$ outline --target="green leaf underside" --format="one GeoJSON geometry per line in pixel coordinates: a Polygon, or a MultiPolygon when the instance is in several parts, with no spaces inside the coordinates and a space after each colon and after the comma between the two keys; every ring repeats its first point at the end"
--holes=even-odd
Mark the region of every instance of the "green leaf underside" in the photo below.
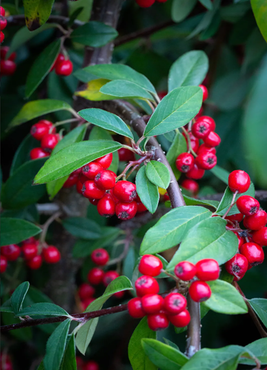
{"type": "Polygon", "coordinates": [[[21,219],[11,218],[6,218],[2,217],[1,220],[1,225],[0,234],[1,236],[0,241],[0,245],[3,246],[11,244],[15,244],[20,242],[32,236],[34,236],[38,234],[42,231],[40,228],[29,222],[21,219]],[[16,230],[16,233],[14,233],[14,230],[16,230]]]}
{"type": "MultiPolygon", "coordinates": [[[[103,295],[91,303],[84,312],[92,312],[101,309],[106,300],[115,293],[121,291],[128,290],[132,290],[132,286],[131,282],[128,278],[124,276],[120,276],[111,282],[106,289],[103,295]]],[[[78,332],[76,338],[76,345],[79,351],[84,355],[95,331],[99,318],[89,320],[85,325],[84,324],[78,332]]]]}
{"type": "MultiPolygon", "coordinates": [[[[261,365],[267,365],[267,338],[261,338],[249,344],[245,347],[245,349],[252,353],[261,363],[261,365]]],[[[252,367],[255,363],[255,361],[251,359],[246,358],[246,359],[241,357],[239,361],[239,363],[243,364],[252,365],[252,367]]],[[[251,299],[250,302],[251,304],[251,299]]]]}
{"type": "Polygon", "coordinates": [[[64,227],[68,232],[77,237],[79,237],[83,239],[97,239],[101,237],[101,229],[99,225],[95,222],[89,219],[81,217],[68,217],[70,218],[65,218],[62,222],[64,227]]]}
{"type": "Polygon", "coordinates": [[[148,326],[147,321],[147,317],[144,317],[135,329],[133,333],[129,342],[128,349],[128,356],[133,370],[157,370],[158,367],[153,364],[145,353],[142,346],[142,339],[146,338],[151,339],[156,339],[156,332],[151,330],[148,326]]]}
{"type": "Polygon", "coordinates": [[[227,314],[242,314],[247,313],[248,309],[243,298],[236,288],[230,284],[222,280],[217,279],[219,280],[207,282],[210,287],[212,292],[211,297],[206,301],[202,303],[210,309],[216,312],[227,314]]]}
{"type": "Polygon", "coordinates": [[[21,309],[26,295],[28,291],[30,286],[29,282],[23,282],[16,288],[11,297],[11,305],[14,313],[17,314],[21,309]]]}
{"type": "Polygon", "coordinates": [[[195,225],[201,221],[211,216],[211,212],[208,210],[200,207],[194,206],[188,206],[184,207],[180,207],[172,210],[162,217],[160,219],[155,225],[147,231],[141,245],[140,252],[141,255],[158,253],[168,249],[180,243],[183,239],[189,230],[195,225]]]}
{"type": "Polygon", "coordinates": [[[253,309],[260,319],[267,329],[267,299],[260,298],[256,298],[254,299],[250,299],[249,302],[253,309]]]}
{"type": "Polygon", "coordinates": [[[49,316],[68,316],[68,313],[62,308],[52,303],[47,302],[43,302],[41,303],[35,303],[27,307],[25,307],[19,312],[19,316],[27,316],[25,315],[32,316],[42,316],[40,315],[49,316]]]}
{"type": "Polygon", "coordinates": [[[170,165],[173,171],[176,178],[178,180],[181,174],[181,173],[177,168],[175,164],[176,158],[182,153],[186,152],[187,150],[187,146],[186,141],[183,135],[179,132],[177,132],[175,137],[167,153],[166,158],[170,165]]]}
{"type": "Polygon", "coordinates": [[[80,44],[97,48],[105,45],[116,37],[117,37],[118,33],[114,28],[110,26],[100,22],[95,21],[91,21],[75,29],[71,34],[70,38],[75,42],[80,43],[80,44]]]}
{"type": "Polygon", "coordinates": [[[198,113],[202,103],[202,91],[199,87],[189,86],[184,87],[179,87],[175,89],[162,99],[152,115],[145,129],[144,134],[145,137],[163,134],[178,128],[184,125],[190,121],[198,113]]]}
{"type": "Polygon", "coordinates": [[[165,165],[159,162],[152,160],[147,164],[145,168],[146,170],[146,174],[149,180],[154,184],[164,189],[167,189],[170,183],[170,175],[169,171],[165,165]]]}
{"type": "Polygon", "coordinates": [[[134,82],[122,80],[115,80],[105,84],[102,88],[101,86],[100,92],[111,96],[123,98],[137,98],[144,99],[153,100],[152,95],[144,89],[134,82]]]}
{"type": "Polygon", "coordinates": [[[72,172],[90,162],[96,159],[105,155],[113,152],[121,148],[123,146],[121,144],[114,141],[100,140],[102,141],[84,141],[73,144],[63,149],[57,153],[53,156],[49,158],[45,164],[38,173],[35,178],[35,183],[43,183],[56,180],[64,176],[68,175],[72,172]]]}
{"type": "Polygon", "coordinates": [[[145,166],[144,166],[139,169],[139,170],[136,176],[136,191],[142,202],[146,207],[150,213],[154,213],[158,207],[159,197],[158,187],[151,182],[148,178],[146,174],[146,170],[145,166]]]}
{"type": "Polygon", "coordinates": [[[23,2],[25,17],[26,24],[29,30],[31,31],[35,30],[44,24],[48,19],[51,13],[54,0],[23,0],[23,2]]]}
{"type": "Polygon", "coordinates": [[[191,228],[183,240],[179,248],[167,267],[168,270],[173,269],[177,263],[186,260],[195,263],[202,259],[209,258],[215,259],[220,265],[226,262],[234,256],[238,249],[238,239],[234,233],[225,229],[226,221],[218,217],[212,217],[214,218],[209,218],[200,222],[191,228]]]}
{"type": "Polygon", "coordinates": [[[228,185],[228,178],[230,173],[221,167],[217,165],[215,167],[210,170],[210,171],[222,181],[226,184],[228,185]]]}
{"type": "Polygon", "coordinates": [[[79,115],[87,121],[94,124],[95,125],[103,128],[117,133],[123,136],[130,137],[128,138],[134,139],[132,134],[129,128],[128,127],[121,118],[116,115],[106,111],[105,111],[101,109],[91,108],[89,109],[85,109],[79,112],[79,115]]]}

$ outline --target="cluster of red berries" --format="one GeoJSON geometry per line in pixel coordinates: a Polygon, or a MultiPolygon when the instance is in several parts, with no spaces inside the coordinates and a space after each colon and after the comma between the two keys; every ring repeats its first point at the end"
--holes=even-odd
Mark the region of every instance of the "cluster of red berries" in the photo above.
{"type": "Polygon", "coordinates": [[[85,362],[82,358],[77,356],[76,359],[77,366],[77,370],[99,370],[99,366],[97,362],[92,360],[86,361],[85,362]]]}
{"type": "MultiPolygon", "coordinates": [[[[128,310],[130,315],[135,318],[141,318],[147,315],[148,326],[155,331],[167,328],[170,322],[175,326],[180,328],[188,325],[190,321],[190,315],[187,309],[187,301],[184,295],[176,292],[170,293],[163,298],[159,293],[159,285],[155,277],[161,273],[163,266],[162,262],[158,257],[151,255],[145,255],[140,259],[139,270],[143,275],[136,280],[135,285],[137,297],[132,299],[128,303],[128,310]]],[[[200,260],[196,265],[186,261],[181,262],[175,266],[175,273],[178,278],[184,281],[189,281],[196,278],[200,279],[192,282],[189,288],[189,294],[194,301],[201,302],[211,297],[211,291],[206,281],[215,280],[219,277],[220,269],[217,261],[210,259],[200,260]]]]}
{"type": "Polygon", "coordinates": [[[32,160],[44,157],[49,156],[54,148],[56,146],[60,139],[60,135],[56,133],[56,129],[53,124],[53,123],[47,120],[41,120],[34,124],[31,128],[30,134],[36,139],[40,141],[40,147],[34,148],[30,151],[30,156],[32,160]]]}
{"type": "MultiPolygon", "coordinates": [[[[264,252],[262,247],[267,245],[267,227],[265,226],[267,222],[267,214],[264,210],[260,209],[260,203],[254,198],[247,195],[243,195],[236,200],[236,205],[240,213],[226,217],[228,222],[226,229],[233,231],[238,238],[238,253],[227,262],[225,266],[227,271],[234,276],[234,281],[239,280],[244,277],[246,271],[256,265],[261,264],[264,260],[264,252]],[[241,229],[239,223],[242,222],[245,229],[241,229]]],[[[230,190],[235,193],[244,193],[249,189],[250,183],[250,177],[245,171],[237,170],[230,173],[228,183],[230,190]]]]}
{"type": "Polygon", "coordinates": [[[155,2],[164,3],[168,0],[135,0],[137,4],[141,7],[146,8],[151,7],[155,2]]]}
{"type": "Polygon", "coordinates": [[[13,370],[13,367],[12,362],[10,356],[6,353],[2,353],[1,351],[0,356],[0,370],[13,370]]]}
{"type": "Polygon", "coordinates": [[[63,53],[59,53],[52,67],[51,66],[50,73],[53,69],[57,75],[64,76],[68,76],[72,73],[73,69],[73,64],[68,58],[67,59],[63,53]]]}
{"type": "Polygon", "coordinates": [[[1,5],[0,7],[0,45],[4,40],[5,36],[3,32],[2,31],[6,28],[7,24],[7,21],[5,17],[5,10],[1,5]]]}
{"type": "Polygon", "coordinates": [[[0,75],[13,75],[16,69],[16,65],[14,61],[16,57],[16,53],[13,52],[6,60],[6,56],[8,52],[9,48],[8,46],[3,46],[5,47],[1,47],[0,54],[0,75]]]}
{"type": "Polygon", "coordinates": [[[21,252],[25,260],[27,266],[31,269],[35,270],[40,268],[43,260],[49,264],[53,264],[59,262],[61,256],[59,250],[55,247],[51,245],[47,245],[43,247],[39,244],[39,241],[32,237],[21,242],[21,247],[16,244],[12,244],[5,246],[1,247],[0,269],[0,273],[4,273],[6,270],[8,262],[15,261],[20,257],[21,252]]]}

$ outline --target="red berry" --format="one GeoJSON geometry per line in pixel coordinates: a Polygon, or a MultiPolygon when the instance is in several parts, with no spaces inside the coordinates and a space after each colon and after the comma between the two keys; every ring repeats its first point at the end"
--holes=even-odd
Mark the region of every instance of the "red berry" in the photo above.
{"type": "Polygon", "coordinates": [[[191,319],[189,311],[185,309],[185,310],[176,315],[169,315],[168,317],[170,321],[174,326],[179,328],[184,327],[186,327],[189,323],[191,319]]]}
{"type": "Polygon", "coordinates": [[[237,281],[241,279],[245,274],[248,268],[248,261],[246,257],[243,255],[238,253],[228,261],[226,262],[225,267],[226,271],[230,274],[234,276],[234,280],[237,281]]]}
{"type": "Polygon", "coordinates": [[[68,178],[65,182],[63,186],[63,188],[69,188],[73,186],[77,183],[79,176],[76,172],[74,172],[70,174],[68,178]]]}
{"type": "Polygon", "coordinates": [[[158,96],[161,100],[162,99],[169,93],[166,91],[160,91],[158,92],[158,96]]]}
{"type": "Polygon", "coordinates": [[[188,261],[181,261],[183,262],[179,262],[175,267],[174,271],[176,276],[180,279],[184,281],[188,281],[194,278],[196,274],[196,269],[195,265],[188,261]]]}
{"type": "Polygon", "coordinates": [[[29,260],[27,260],[27,266],[31,269],[36,270],[40,268],[42,264],[42,256],[40,255],[36,255],[36,256],[29,260]]]}
{"type": "Polygon", "coordinates": [[[215,280],[219,278],[220,270],[219,266],[217,261],[213,259],[205,259],[198,261],[195,266],[197,270],[196,275],[199,280],[206,281],[210,281],[215,280]]]}
{"type": "Polygon", "coordinates": [[[201,168],[205,170],[209,170],[213,168],[217,163],[217,158],[215,154],[211,152],[203,152],[199,154],[198,155],[195,159],[195,163],[197,164],[199,168],[201,168]]]}
{"type": "Polygon", "coordinates": [[[118,299],[123,297],[125,292],[124,291],[120,291],[113,294],[113,296],[117,298],[118,298],[118,299]]]}
{"type": "Polygon", "coordinates": [[[108,154],[95,160],[95,162],[99,163],[104,169],[106,169],[111,165],[113,158],[113,154],[111,153],[108,154]]]}
{"type": "Polygon", "coordinates": [[[38,147],[39,148],[33,148],[30,152],[30,158],[33,160],[49,156],[49,153],[46,153],[43,149],[38,147]]]}
{"type": "Polygon", "coordinates": [[[122,220],[128,220],[132,218],[136,215],[137,211],[137,203],[135,202],[131,202],[133,203],[119,203],[117,204],[115,209],[117,217],[122,220]]]}
{"type": "Polygon", "coordinates": [[[145,313],[148,314],[154,314],[159,312],[160,311],[164,304],[164,298],[157,294],[147,294],[141,298],[142,307],[145,313]]]}
{"type": "Polygon", "coordinates": [[[114,187],[116,183],[116,175],[113,171],[107,170],[102,170],[95,176],[94,180],[96,184],[100,189],[107,190],[114,188],[114,187]]]}
{"type": "Polygon", "coordinates": [[[166,311],[167,312],[172,315],[176,315],[185,310],[186,306],[187,306],[187,302],[186,298],[182,295],[178,293],[169,293],[164,299],[164,308],[166,311]]]}
{"type": "Polygon", "coordinates": [[[155,0],[136,0],[136,2],[140,7],[145,8],[152,6],[154,4],[155,0]]]}
{"type": "Polygon", "coordinates": [[[43,252],[43,257],[45,261],[46,262],[50,264],[58,263],[60,261],[61,257],[61,255],[58,249],[54,246],[51,245],[43,249],[42,254],[43,252]]]}
{"type": "Polygon", "coordinates": [[[82,194],[83,182],[81,182],[80,177],[79,178],[76,184],[76,189],[77,193],[82,194]]]}
{"type": "Polygon", "coordinates": [[[106,265],[109,259],[109,255],[107,251],[106,250],[102,248],[97,248],[99,249],[96,249],[92,252],[91,257],[92,261],[97,265],[102,266],[106,265]]]}
{"type": "Polygon", "coordinates": [[[111,196],[108,194],[106,194],[100,199],[97,205],[97,209],[99,214],[104,217],[110,217],[114,215],[115,213],[115,203],[111,196]]]}
{"type": "Polygon", "coordinates": [[[33,125],[30,132],[33,137],[38,140],[40,140],[46,135],[50,133],[53,134],[57,131],[56,130],[51,121],[42,120],[33,125]]]}
{"type": "Polygon", "coordinates": [[[253,232],[252,234],[252,238],[254,242],[262,246],[267,246],[267,227],[264,227],[259,230],[253,232]]]}
{"type": "Polygon", "coordinates": [[[46,134],[46,135],[42,137],[41,142],[41,147],[45,152],[49,153],[53,152],[52,151],[59,141],[59,135],[57,134],[46,134]]]}
{"type": "Polygon", "coordinates": [[[13,367],[10,356],[6,353],[0,353],[0,369],[3,370],[13,370],[13,367]]]}
{"type": "Polygon", "coordinates": [[[130,150],[125,148],[121,148],[118,150],[119,160],[120,161],[124,161],[128,162],[131,161],[135,161],[135,157],[134,153],[130,150]]]}
{"type": "Polygon", "coordinates": [[[103,168],[100,163],[95,162],[91,162],[82,167],[82,173],[86,178],[90,180],[94,180],[95,176],[101,171],[103,170],[103,168]]]}
{"type": "Polygon", "coordinates": [[[141,318],[145,316],[145,314],[142,308],[142,306],[141,299],[137,297],[130,300],[127,305],[129,314],[134,318],[141,318]]]}
{"type": "Polygon", "coordinates": [[[82,358],[81,357],[77,357],[76,355],[76,358],[77,370],[84,370],[82,368],[84,364],[84,362],[82,358]]]}
{"type": "Polygon", "coordinates": [[[2,255],[1,257],[0,255],[0,273],[4,273],[6,271],[7,265],[7,259],[6,257],[2,255]]]}
{"type": "Polygon", "coordinates": [[[154,331],[162,330],[167,328],[169,324],[169,322],[168,318],[165,313],[156,313],[158,314],[154,314],[148,315],[147,320],[149,328],[154,331]]]}
{"type": "Polygon", "coordinates": [[[105,274],[103,270],[95,267],[96,268],[92,268],[88,273],[87,278],[90,284],[96,285],[100,284],[103,280],[104,274],[105,274]]]}
{"type": "Polygon", "coordinates": [[[94,205],[98,205],[99,199],[88,198],[89,202],[94,205]]]}
{"type": "Polygon", "coordinates": [[[250,184],[250,178],[248,174],[244,171],[240,170],[235,170],[230,173],[228,179],[228,185],[231,191],[234,192],[242,193],[246,192],[249,188],[250,184]]]}
{"type": "Polygon", "coordinates": [[[256,212],[256,213],[250,216],[245,216],[243,220],[243,223],[246,228],[252,230],[259,230],[266,225],[267,221],[267,214],[264,210],[260,209],[256,212]]]}
{"type": "Polygon", "coordinates": [[[83,310],[86,310],[89,305],[96,299],[92,297],[88,297],[81,301],[81,305],[83,310]]]}
{"type": "Polygon", "coordinates": [[[89,360],[91,361],[87,361],[83,366],[83,369],[81,370],[99,370],[99,366],[98,363],[92,360],[89,360]]]}
{"type": "Polygon", "coordinates": [[[244,196],[239,197],[236,202],[236,205],[239,211],[244,215],[249,216],[255,214],[259,209],[260,205],[258,201],[254,198],[250,196],[246,195],[242,195],[244,196]]]}
{"type": "Polygon", "coordinates": [[[216,148],[214,147],[209,147],[204,144],[201,144],[199,148],[198,149],[197,154],[199,155],[203,153],[212,152],[210,153],[216,154],[216,148]]]}
{"type": "Polygon", "coordinates": [[[264,253],[263,248],[259,245],[253,242],[247,242],[249,243],[244,243],[240,248],[240,253],[244,255],[247,259],[248,261],[249,267],[255,266],[262,263],[264,259],[264,253]]]}
{"type": "Polygon", "coordinates": [[[65,57],[64,54],[60,53],[59,53],[57,57],[50,70],[50,72],[54,69],[56,65],[64,61],[65,61],[65,57]]]}
{"type": "Polygon", "coordinates": [[[0,33],[0,42],[1,44],[4,40],[5,36],[3,32],[1,30],[0,33]]]}
{"type": "Polygon", "coordinates": [[[204,110],[202,105],[199,111],[195,117],[195,119],[197,119],[202,116],[204,110]]]}
{"type": "Polygon", "coordinates": [[[196,121],[192,126],[192,131],[193,135],[197,138],[202,139],[208,135],[210,133],[211,129],[210,123],[206,121],[202,120],[203,121],[199,120],[201,121],[196,121]]]}
{"type": "Polygon", "coordinates": [[[21,249],[24,255],[24,257],[26,260],[34,258],[37,254],[38,252],[38,248],[36,244],[35,243],[33,244],[24,244],[21,249]]]}
{"type": "MultiPolygon", "coordinates": [[[[190,137],[191,146],[193,151],[196,152],[197,152],[199,145],[199,139],[194,136],[191,132],[188,132],[188,133],[190,137]]],[[[187,144],[187,150],[189,150],[188,140],[186,135],[183,131],[183,136],[185,137],[187,144]]]]}
{"type": "Polygon", "coordinates": [[[143,255],[141,259],[139,265],[139,272],[144,275],[152,276],[156,276],[160,274],[161,270],[163,267],[162,261],[157,257],[153,255],[143,255]]]}
{"type": "Polygon", "coordinates": [[[6,257],[7,261],[13,261],[17,260],[17,259],[20,255],[20,251],[21,251],[19,246],[15,244],[11,244],[6,246],[1,247],[1,254],[6,257]]]}
{"type": "Polygon", "coordinates": [[[16,69],[16,65],[13,61],[9,60],[1,60],[0,63],[0,75],[7,76],[12,75],[14,74],[16,69]]]}
{"type": "Polygon", "coordinates": [[[209,116],[201,116],[197,118],[195,122],[202,122],[204,121],[209,123],[211,128],[211,131],[215,131],[216,126],[215,122],[213,118],[209,116]]]}
{"type": "Polygon", "coordinates": [[[5,10],[1,5],[0,7],[0,15],[4,17],[5,15],[5,10]]]}
{"type": "Polygon", "coordinates": [[[203,93],[203,103],[208,97],[208,91],[207,87],[203,85],[199,85],[199,86],[201,89],[203,93]]]}
{"type": "Polygon", "coordinates": [[[137,201],[136,204],[137,202],[137,213],[142,213],[147,211],[147,209],[145,205],[140,201],[141,202],[137,201]]]}
{"type": "Polygon", "coordinates": [[[157,280],[151,276],[143,275],[138,278],[135,283],[136,292],[137,296],[141,297],[147,294],[157,294],[159,291],[159,286],[157,280]]]}
{"type": "Polygon", "coordinates": [[[199,187],[198,183],[195,181],[190,179],[186,179],[181,182],[181,187],[182,187],[190,192],[194,195],[198,193],[199,187]]]}
{"type": "Polygon", "coordinates": [[[55,73],[58,75],[64,76],[68,76],[72,73],[73,69],[73,65],[71,61],[70,60],[67,60],[56,63],[55,68],[55,73]]]}
{"type": "Polygon", "coordinates": [[[124,181],[124,180],[116,183],[115,187],[113,188],[113,192],[114,196],[118,198],[121,202],[128,203],[133,201],[137,196],[136,189],[136,185],[128,181],[124,181]]]}
{"type": "Polygon", "coordinates": [[[0,29],[1,31],[5,29],[7,25],[7,19],[2,17],[1,16],[0,23],[0,29]]]}
{"type": "Polygon", "coordinates": [[[78,290],[78,294],[81,300],[83,300],[87,298],[89,298],[93,296],[95,292],[95,290],[90,284],[84,283],[82,284],[81,284],[78,290]]]}
{"type": "Polygon", "coordinates": [[[240,236],[238,232],[234,231],[231,231],[237,236],[238,240],[238,250],[241,246],[241,245],[245,243],[245,239],[241,236],[240,236]]]}
{"type": "Polygon", "coordinates": [[[106,287],[107,286],[114,280],[118,277],[120,276],[118,272],[114,271],[110,270],[112,271],[107,271],[104,275],[103,279],[103,283],[106,287]]]}
{"type": "MultiPolygon", "coordinates": [[[[9,47],[7,46],[3,46],[2,48],[1,46],[0,55],[0,59],[6,59],[6,57],[7,54],[9,50],[9,47]]],[[[16,53],[14,51],[7,59],[13,61],[14,61],[16,57],[16,53]]]]}
{"type": "Polygon", "coordinates": [[[194,165],[194,158],[192,154],[188,153],[181,153],[176,159],[175,164],[177,169],[181,172],[186,173],[192,169],[194,165]]]}
{"type": "Polygon", "coordinates": [[[237,221],[239,224],[243,219],[243,214],[239,213],[237,214],[236,214],[225,217],[226,220],[233,221],[237,221]]]}
{"type": "Polygon", "coordinates": [[[27,244],[34,244],[38,245],[39,243],[40,242],[33,237],[31,237],[27,239],[22,242],[22,245],[27,244]]]}
{"type": "Polygon", "coordinates": [[[214,131],[210,131],[210,132],[203,140],[206,145],[212,147],[218,146],[220,144],[221,140],[218,134],[217,135],[214,131]]]}
{"type": "Polygon", "coordinates": [[[202,281],[195,281],[190,285],[189,290],[189,294],[193,301],[197,302],[201,302],[205,301],[210,298],[211,294],[211,290],[209,286],[206,282],[202,281]]]}
{"type": "Polygon", "coordinates": [[[205,170],[198,167],[196,163],[195,163],[193,168],[189,171],[186,174],[187,177],[193,179],[198,180],[196,179],[201,179],[204,175],[205,174],[205,170]]]}
{"type": "Polygon", "coordinates": [[[83,196],[94,199],[100,199],[104,196],[105,192],[104,190],[99,189],[96,185],[94,181],[91,180],[89,181],[84,182],[83,186],[82,191],[83,196]]]}

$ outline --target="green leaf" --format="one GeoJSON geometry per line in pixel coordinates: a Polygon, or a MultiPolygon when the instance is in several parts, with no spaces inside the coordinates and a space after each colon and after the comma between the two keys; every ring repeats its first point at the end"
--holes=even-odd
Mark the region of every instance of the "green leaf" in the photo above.
{"type": "Polygon", "coordinates": [[[11,297],[11,305],[15,314],[19,313],[19,312],[21,309],[26,295],[28,291],[30,286],[29,282],[23,282],[16,288],[11,297]]]}
{"type": "Polygon", "coordinates": [[[212,10],[213,6],[212,1],[210,0],[199,0],[200,3],[209,10],[212,10]]]}
{"type": "Polygon", "coordinates": [[[133,82],[143,88],[153,93],[156,93],[154,86],[151,83],[145,76],[137,72],[133,69],[128,66],[120,64],[100,64],[86,67],[82,69],[84,78],[87,72],[89,80],[92,80],[92,75],[96,76],[96,77],[113,81],[114,80],[124,80],[128,81],[133,82]]]}
{"type": "Polygon", "coordinates": [[[68,316],[68,313],[62,308],[52,303],[47,302],[43,302],[41,303],[35,303],[30,306],[26,307],[25,307],[16,315],[19,316],[50,316],[54,317],[59,316],[68,316]]]}
{"type": "Polygon", "coordinates": [[[6,182],[3,187],[2,194],[2,205],[4,209],[12,209],[21,208],[37,202],[46,192],[45,186],[33,186],[33,181],[34,177],[38,171],[42,166],[47,159],[48,158],[40,158],[42,159],[32,160],[27,162],[18,168],[6,182]]]}
{"type": "Polygon", "coordinates": [[[62,362],[60,368],[60,370],[77,370],[76,353],[75,349],[76,350],[74,334],[72,335],[71,335],[68,341],[67,345],[62,362]]]}
{"type": "Polygon", "coordinates": [[[65,182],[68,178],[68,175],[64,177],[56,180],[54,181],[48,182],[46,185],[46,189],[50,200],[52,200],[55,196],[61,189],[63,186],[65,182]]]}
{"type": "Polygon", "coordinates": [[[164,189],[167,189],[170,183],[170,175],[169,171],[165,165],[159,162],[153,160],[149,162],[145,168],[146,170],[146,174],[149,180],[154,184],[164,189]]]}
{"type": "Polygon", "coordinates": [[[204,305],[213,311],[225,314],[243,314],[248,312],[247,307],[243,298],[236,288],[227,282],[218,279],[214,281],[207,282],[211,289],[212,293],[211,297],[207,301],[203,302],[204,305]]]}
{"type": "Polygon", "coordinates": [[[174,62],[170,69],[168,80],[168,86],[170,91],[180,86],[185,86],[200,85],[204,79],[207,73],[209,67],[209,63],[207,55],[202,51],[194,51],[194,50],[184,54],[174,62]]]}
{"type": "Polygon", "coordinates": [[[111,96],[123,98],[135,98],[153,100],[152,95],[144,89],[134,82],[122,80],[115,80],[105,84],[102,88],[101,86],[100,92],[111,96]]]}
{"type": "Polygon", "coordinates": [[[145,166],[142,166],[137,173],[136,178],[136,189],[139,197],[150,213],[154,213],[157,209],[159,200],[159,196],[158,187],[148,180],[150,179],[147,178],[145,166]]]}
{"type": "Polygon", "coordinates": [[[172,9],[171,13],[172,19],[174,22],[180,22],[186,18],[190,13],[194,7],[197,2],[197,0],[174,0],[172,4],[172,9]]]}
{"type": "Polygon", "coordinates": [[[77,127],[72,130],[61,139],[53,150],[51,156],[55,155],[57,153],[61,150],[65,148],[74,143],[79,142],[83,140],[86,132],[87,126],[88,125],[82,125],[77,127]]]}
{"type": "MultiPolygon", "coordinates": [[[[231,203],[233,196],[233,192],[227,187],[219,204],[217,209],[216,213],[220,215],[224,215],[231,203]]],[[[235,199],[236,200],[241,196],[245,195],[249,195],[253,197],[255,196],[255,191],[253,183],[252,182],[247,192],[243,193],[237,195],[235,199]]],[[[236,205],[234,205],[231,209],[228,215],[232,215],[235,214],[240,213],[236,205]]]]}
{"type": "Polygon", "coordinates": [[[265,326],[267,329],[267,299],[259,298],[256,298],[248,300],[251,306],[262,322],[265,326]]]}
{"type": "Polygon", "coordinates": [[[202,200],[194,198],[192,198],[186,195],[183,195],[186,205],[207,205],[211,206],[216,209],[217,208],[219,203],[218,201],[210,200],[202,200]]]}
{"type": "Polygon", "coordinates": [[[215,167],[210,170],[213,174],[226,184],[228,185],[228,178],[230,173],[221,167],[217,165],[215,167]]]}
{"type": "Polygon", "coordinates": [[[226,221],[218,217],[211,217],[200,222],[190,229],[183,240],[179,248],[167,267],[169,270],[174,268],[177,263],[181,261],[187,260],[193,263],[195,263],[202,259],[209,258],[215,259],[220,265],[226,262],[234,256],[238,249],[238,239],[234,233],[225,229],[226,221]]]}
{"type": "Polygon", "coordinates": [[[105,45],[112,40],[117,37],[118,33],[114,28],[106,24],[99,22],[95,21],[91,21],[77,28],[72,32],[70,37],[73,42],[81,43],[80,44],[97,48],[105,45]]]}
{"type": "MultiPolygon", "coordinates": [[[[100,92],[101,87],[105,85],[105,84],[110,81],[106,79],[93,79],[86,84],[81,86],[75,93],[76,96],[80,96],[88,100],[93,101],[95,101],[114,100],[114,96],[104,94],[104,93],[100,92]]],[[[77,73],[77,78],[79,78],[79,73],[77,73]]],[[[84,70],[79,70],[82,71],[84,70]]]]}
{"type": "Polygon", "coordinates": [[[44,49],[34,62],[27,77],[25,89],[25,97],[28,99],[41,83],[49,72],[56,59],[61,47],[61,43],[60,39],[57,39],[44,49]]]}
{"type": "Polygon", "coordinates": [[[154,364],[162,370],[176,370],[180,369],[183,365],[187,363],[188,359],[185,355],[178,350],[172,347],[162,343],[160,341],[153,339],[142,339],[141,341],[143,349],[145,353],[154,364]]]}
{"type": "Polygon", "coordinates": [[[39,142],[35,139],[33,138],[31,134],[28,134],[25,138],[21,143],[16,152],[13,159],[10,171],[10,176],[22,165],[26,162],[30,160],[30,152],[31,150],[39,145],[39,142]]]}
{"type": "Polygon", "coordinates": [[[62,101],[50,99],[42,99],[44,100],[39,100],[31,101],[25,104],[19,112],[13,119],[10,124],[9,127],[13,127],[21,124],[43,115],[61,110],[65,110],[69,111],[72,109],[70,105],[62,101]]]}
{"type": "Polygon", "coordinates": [[[154,365],[146,355],[143,349],[142,344],[142,340],[145,338],[152,339],[156,339],[156,332],[151,330],[148,326],[147,321],[147,317],[144,317],[135,329],[133,333],[129,342],[128,349],[128,356],[133,370],[157,370],[157,366],[154,365]]]}
{"type": "MultiPolygon", "coordinates": [[[[87,308],[84,312],[90,312],[95,311],[101,309],[106,300],[115,293],[121,291],[128,290],[132,290],[132,286],[131,282],[128,278],[124,276],[120,276],[111,282],[106,289],[103,295],[92,302],[87,308]]],[[[76,341],[76,345],[79,350],[84,355],[92,338],[98,322],[98,318],[89,320],[86,324],[85,323],[77,333],[76,341]]]]}
{"type": "Polygon", "coordinates": [[[145,129],[144,134],[145,137],[163,134],[167,132],[171,131],[184,125],[187,123],[198,113],[202,103],[202,90],[198,87],[190,86],[185,87],[179,87],[171,91],[168,95],[163,98],[155,110],[150,119],[145,129]]]}
{"type": "Polygon", "coordinates": [[[45,164],[38,173],[35,178],[35,183],[43,183],[56,180],[69,174],[77,169],[94,160],[105,155],[113,152],[121,148],[123,144],[113,141],[102,140],[100,141],[84,141],[73,144],[63,149],[59,152],[49,158],[45,164]]]}
{"type": "Polygon", "coordinates": [[[59,369],[60,365],[61,364],[66,347],[68,337],[68,333],[71,321],[72,320],[66,320],[61,323],[48,339],[46,347],[46,353],[44,359],[44,364],[45,370],[55,370],[59,369]]]}
{"type": "Polygon", "coordinates": [[[134,139],[133,135],[128,127],[122,119],[116,115],[101,109],[93,108],[89,108],[91,109],[85,109],[79,112],[79,115],[87,121],[94,124],[95,125],[114,132],[127,137],[134,139]]]}
{"type": "Polygon", "coordinates": [[[40,228],[29,222],[21,219],[11,218],[7,218],[1,217],[1,227],[0,232],[1,238],[0,246],[3,246],[11,244],[15,244],[20,242],[32,236],[34,236],[38,234],[42,231],[40,228]],[[14,230],[16,230],[15,234],[14,230]]]}
{"type": "Polygon", "coordinates": [[[267,12],[267,5],[265,0],[251,0],[251,5],[256,21],[257,24],[266,42],[267,42],[267,26],[266,22],[267,12]]]}
{"type": "Polygon", "coordinates": [[[176,159],[178,155],[187,151],[187,147],[186,140],[182,134],[178,131],[167,153],[166,158],[168,161],[170,165],[177,180],[181,177],[181,173],[177,168],[175,164],[176,159]]]}
{"type": "MultiPolygon", "coordinates": [[[[245,348],[247,351],[252,353],[261,363],[261,365],[267,365],[267,338],[261,338],[245,346],[245,348]]],[[[239,362],[239,363],[253,366],[255,362],[254,360],[246,358],[242,358],[242,355],[239,361],[239,362]]]]}
{"type": "Polygon", "coordinates": [[[193,206],[187,206],[181,207],[172,210],[162,217],[160,219],[155,225],[147,231],[141,245],[140,252],[141,255],[148,254],[153,254],[161,252],[170,248],[180,243],[184,238],[187,232],[195,225],[206,218],[210,217],[211,213],[210,211],[201,207],[193,206]]]}
{"type": "Polygon", "coordinates": [[[48,19],[51,13],[54,0],[23,0],[24,11],[25,15],[25,21],[28,28],[31,31],[35,30],[44,24],[48,19]]]}
{"type": "Polygon", "coordinates": [[[98,239],[101,235],[101,229],[99,225],[95,222],[87,218],[79,217],[68,217],[70,218],[65,218],[62,222],[63,225],[66,230],[74,236],[79,237],[85,239],[98,239]]]}

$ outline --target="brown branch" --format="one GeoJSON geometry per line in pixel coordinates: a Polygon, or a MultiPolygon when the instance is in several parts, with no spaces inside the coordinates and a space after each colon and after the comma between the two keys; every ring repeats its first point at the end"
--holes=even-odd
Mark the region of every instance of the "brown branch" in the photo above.
{"type": "Polygon", "coordinates": [[[188,309],[190,313],[191,318],[187,331],[187,342],[185,354],[190,358],[198,351],[201,349],[200,336],[201,338],[201,327],[200,322],[201,324],[200,309],[200,304],[196,302],[193,301],[189,295],[188,296],[187,300],[188,304],[188,309]]]}
{"type": "MultiPolygon", "coordinates": [[[[47,23],[55,23],[59,24],[63,26],[67,26],[70,19],[70,18],[59,15],[50,15],[49,20],[48,18],[47,23]]],[[[6,18],[7,20],[8,25],[25,25],[25,16],[23,15],[12,15],[6,18]]],[[[75,20],[72,26],[72,28],[76,28],[85,24],[85,23],[78,20],[75,20]]]]}

